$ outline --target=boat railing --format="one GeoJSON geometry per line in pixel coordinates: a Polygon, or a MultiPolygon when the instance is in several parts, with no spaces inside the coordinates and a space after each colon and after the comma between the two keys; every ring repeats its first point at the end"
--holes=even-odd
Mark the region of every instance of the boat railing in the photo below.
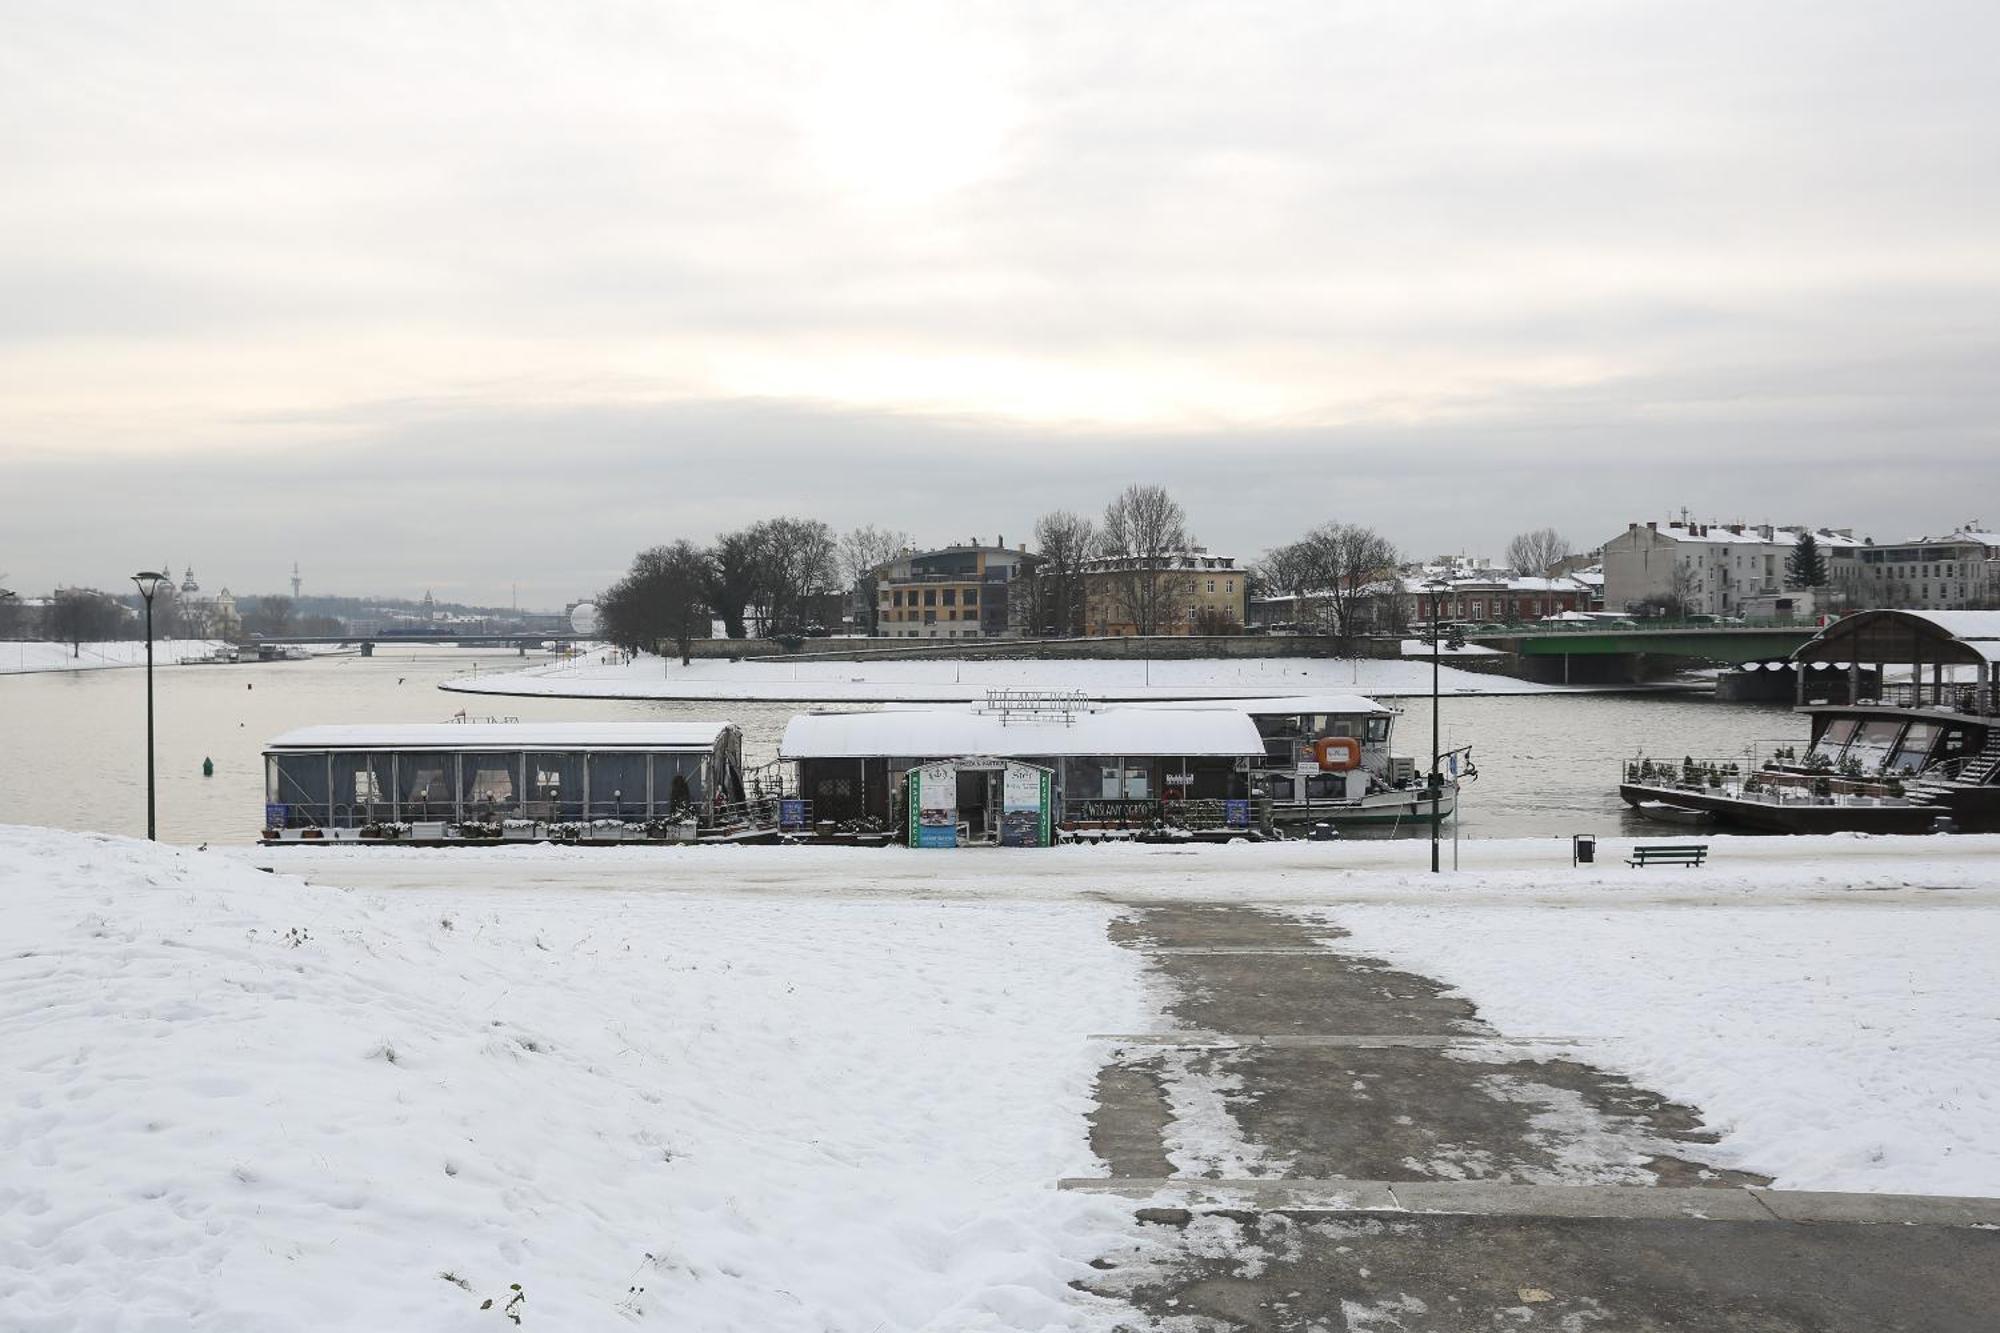
{"type": "Polygon", "coordinates": [[[1886,682],[1878,686],[1872,697],[1875,702],[1895,707],[1943,709],[1974,716],[2000,716],[2000,682],[1983,687],[1973,682],[1946,682],[1886,682]]]}
{"type": "Polygon", "coordinates": [[[1218,829],[1233,827],[1265,828],[1269,824],[1271,801],[1266,797],[1254,797],[1239,801],[1202,798],[1161,802],[1160,811],[1162,820],[1168,824],[1193,830],[1218,829]],[[1233,804],[1247,810],[1247,821],[1241,819],[1232,826],[1228,812],[1233,804]]]}

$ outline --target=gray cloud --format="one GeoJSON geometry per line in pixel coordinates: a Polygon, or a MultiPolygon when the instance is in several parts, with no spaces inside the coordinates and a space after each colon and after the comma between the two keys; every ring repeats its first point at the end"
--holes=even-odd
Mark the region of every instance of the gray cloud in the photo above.
{"type": "Polygon", "coordinates": [[[1375,523],[1412,551],[1498,549],[1513,530],[1552,523],[1586,544],[1684,503],[1711,517],[1822,521],[1899,537],[1994,513],[1995,354],[2000,348],[2000,96],[1986,66],[2000,20],[1981,4],[1314,4],[1240,6],[423,6],[284,11],[227,4],[9,7],[0,60],[0,564],[23,586],[116,579],[133,561],[192,560],[208,581],[274,588],[295,557],[320,587],[565,599],[608,581],[638,544],[792,510],[945,538],[1026,531],[1046,508],[1093,508],[1130,479],[1174,485],[1213,546],[1249,555],[1331,515],[1375,523]]]}

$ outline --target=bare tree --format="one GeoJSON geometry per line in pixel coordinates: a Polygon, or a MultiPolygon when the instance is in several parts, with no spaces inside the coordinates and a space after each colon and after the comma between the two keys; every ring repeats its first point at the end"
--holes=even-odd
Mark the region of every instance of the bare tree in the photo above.
{"type": "Polygon", "coordinates": [[[1568,540],[1554,529],[1547,527],[1515,535],[1507,547],[1507,563],[1518,574],[1528,576],[1550,576],[1555,566],[1572,554],[1572,547],[1568,540]]]}
{"type": "Polygon", "coordinates": [[[69,588],[57,590],[45,614],[44,633],[51,640],[71,643],[73,657],[80,656],[80,644],[85,641],[98,642],[116,638],[124,631],[127,621],[127,612],[108,594],[94,589],[69,588]]]}
{"type": "Polygon", "coordinates": [[[600,597],[598,604],[602,633],[615,644],[634,651],[653,651],[669,639],[676,645],[684,666],[691,660],[692,640],[706,635],[710,612],[705,593],[710,577],[709,556],[688,541],[681,540],[638,553],[628,574],[600,597]]]}
{"type": "Polygon", "coordinates": [[[820,520],[777,518],[760,522],[751,529],[756,573],[751,599],[762,635],[769,637],[802,633],[810,621],[813,599],[833,590],[836,574],[837,542],[830,527],[820,520]]]}
{"type": "Polygon", "coordinates": [[[1305,542],[1295,542],[1273,548],[1255,565],[1254,572],[1262,590],[1267,594],[1296,596],[1314,590],[1307,585],[1317,572],[1313,551],[1305,542]]]}
{"type": "Polygon", "coordinates": [[[268,595],[255,598],[242,616],[244,632],[269,637],[285,635],[290,631],[295,611],[291,597],[280,595],[268,595]]]}
{"type": "Polygon", "coordinates": [[[912,545],[909,533],[864,526],[849,531],[840,540],[837,558],[843,585],[855,598],[856,629],[873,636],[877,627],[877,606],[878,573],[881,567],[912,545]]]}
{"type": "Polygon", "coordinates": [[[713,613],[724,622],[726,636],[731,639],[743,639],[747,636],[746,613],[753,599],[759,574],[759,544],[755,529],[745,529],[722,535],[708,552],[708,566],[705,594],[713,613]]]}
{"type": "Polygon", "coordinates": [[[1184,511],[1161,486],[1134,484],[1106,506],[1099,538],[1099,554],[1109,562],[1108,573],[1118,602],[1138,635],[1158,634],[1166,607],[1177,604],[1180,587],[1175,573],[1192,543],[1187,531],[1184,511]]]}
{"type": "Polygon", "coordinates": [[[1345,640],[1360,632],[1368,613],[1381,603],[1398,601],[1400,554],[1394,545],[1372,529],[1357,524],[1326,523],[1308,532],[1297,545],[1304,548],[1305,587],[1324,596],[1323,616],[1331,620],[1333,632],[1345,640]]]}
{"type": "Polygon", "coordinates": [[[1084,568],[1097,549],[1096,527],[1090,518],[1063,509],[1043,515],[1036,523],[1035,542],[1043,561],[1033,580],[1035,605],[1030,634],[1079,635],[1084,629],[1084,568]]]}

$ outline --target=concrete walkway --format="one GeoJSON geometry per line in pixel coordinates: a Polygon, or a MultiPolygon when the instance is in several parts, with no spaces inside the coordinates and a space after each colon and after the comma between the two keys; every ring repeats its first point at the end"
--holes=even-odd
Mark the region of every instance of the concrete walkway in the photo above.
{"type": "Polygon", "coordinates": [[[1169,1031],[1119,1036],[1099,1078],[1091,1144],[1111,1174],[1064,1186],[1129,1196],[1157,1245],[1106,1259],[1095,1285],[1170,1328],[1439,1333],[1478,1329],[1813,1333],[1986,1333],[2000,1324],[2000,1202],[1774,1192],[1765,1178],[1711,1165],[1699,1114],[1586,1063],[1560,1034],[1505,1041],[1435,981],[1325,950],[1328,927],[1242,906],[1135,905],[1112,929],[1116,943],[1145,952],[1168,997],[1169,1031]]]}

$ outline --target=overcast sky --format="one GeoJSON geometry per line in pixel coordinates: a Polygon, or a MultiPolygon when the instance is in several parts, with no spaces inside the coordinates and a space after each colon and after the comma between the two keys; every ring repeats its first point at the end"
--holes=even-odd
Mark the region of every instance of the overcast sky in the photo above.
{"type": "Polygon", "coordinates": [[[554,606],[609,583],[638,547],[783,512],[910,530],[921,542],[1027,536],[1045,509],[1096,509],[1131,480],[1168,484],[1211,549],[1247,558],[1328,518],[1370,523],[1411,553],[1498,553],[1514,531],[1552,524],[1582,547],[1667,513],[1852,527],[1892,540],[2000,515],[2000,9],[1987,3],[1408,3],[707,4],[0,3],[0,569],[19,590],[103,583],[164,559],[241,593],[279,589],[296,558],[310,590],[398,593],[554,606]]]}

